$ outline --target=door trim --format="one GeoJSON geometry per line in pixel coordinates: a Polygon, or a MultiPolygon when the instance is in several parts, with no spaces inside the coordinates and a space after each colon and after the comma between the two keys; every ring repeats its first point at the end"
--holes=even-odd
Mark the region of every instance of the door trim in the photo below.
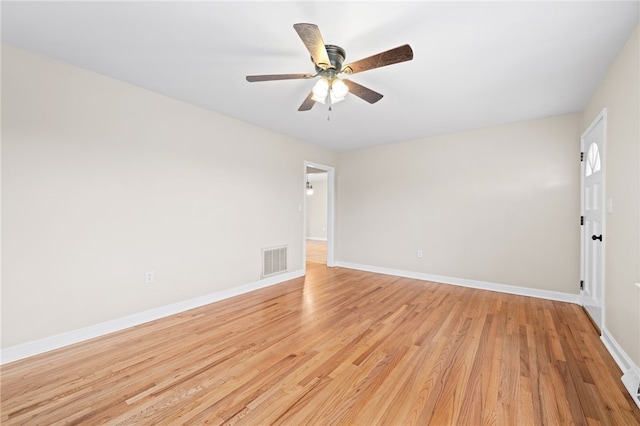
{"type": "MultiPolygon", "coordinates": [[[[305,185],[306,183],[307,166],[322,170],[327,171],[327,266],[331,267],[335,266],[334,244],[335,238],[335,170],[334,167],[305,160],[303,166],[303,181],[305,185]]],[[[303,244],[303,270],[306,275],[306,245],[307,223],[307,204],[306,185],[303,186],[303,230],[302,234],[303,244]]]]}
{"type": "MultiPolygon", "coordinates": [[[[581,135],[581,151],[586,157],[586,138],[595,127],[602,121],[602,149],[600,153],[600,159],[602,167],[602,196],[600,202],[600,208],[603,213],[601,225],[601,230],[603,237],[601,245],[602,255],[602,262],[600,270],[600,281],[601,285],[600,302],[601,306],[599,323],[600,333],[605,329],[605,314],[606,282],[605,278],[606,260],[606,217],[607,211],[605,210],[606,202],[606,171],[607,167],[606,158],[607,124],[607,120],[608,112],[607,108],[603,108],[601,111],[581,135]]],[[[580,279],[582,282],[585,278],[586,257],[585,248],[585,228],[581,225],[580,234],[580,279]]],[[[585,199],[585,172],[586,158],[580,164],[580,212],[581,216],[585,215],[584,205],[585,199]]],[[[585,308],[584,297],[584,291],[580,289],[580,305],[585,308]]]]}

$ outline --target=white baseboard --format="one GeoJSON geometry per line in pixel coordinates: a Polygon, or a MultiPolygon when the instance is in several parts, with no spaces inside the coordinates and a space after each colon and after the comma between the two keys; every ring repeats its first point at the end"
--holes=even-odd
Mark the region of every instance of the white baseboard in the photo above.
{"type": "Polygon", "coordinates": [[[637,366],[620,346],[606,327],[603,327],[601,338],[605,346],[623,372],[621,379],[625,387],[638,407],[640,409],[640,368],[637,366]]]}
{"type": "Polygon", "coordinates": [[[417,272],[365,265],[343,262],[336,262],[334,266],[339,266],[347,268],[389,275],[399,276],[427,281],[493,291],[511,294],[527,296],[571,303],[580,304],[580,298],[578,294],[573,294],[508,285],[467,279],[436,275],[417,272]]]}
{"type": "Polygon", "coordinates": [[[0,365],[15,361],[83,341],[118,331],[154,320],[172,315],[202,306],[222,300],[304,276],[304,270],[298,270],[263,279],[255,282],[224,290],[187,300],[160,307],[75,330],[37,340],[0,350],[0,365]]]}
{"type": "Polygon", "coordinates": [[[325,237],[307,237],[306,240],[315,241],[319,241],[326,242],[327,240],[327,238],[325,237]]]}

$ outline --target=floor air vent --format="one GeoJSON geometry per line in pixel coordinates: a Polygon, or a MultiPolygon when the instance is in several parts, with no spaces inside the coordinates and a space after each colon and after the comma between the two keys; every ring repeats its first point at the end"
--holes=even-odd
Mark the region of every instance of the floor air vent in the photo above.
{"type": "Polygon", "coordinates": [[[263,254],[262,277],[266,277],[287,271],[287,246],[280,246],[282,247],[267,248],[263,250],[263,254]]]}

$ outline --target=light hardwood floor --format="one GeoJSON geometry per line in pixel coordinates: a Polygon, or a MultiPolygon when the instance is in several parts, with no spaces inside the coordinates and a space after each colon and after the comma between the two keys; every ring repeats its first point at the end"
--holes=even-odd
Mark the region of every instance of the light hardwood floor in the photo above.
{"type": "Polygon", "coordinates": [[[640,425],[640,413],[620,383],[621,374],[581,308],[576,305],[407,279],[307,263],[308,276],[1,367],[2,425],[61,424],[169,424],[404,425],[544,425],[572,424],[640,425]]]}
{"type": "Polygon", "coordinates": [[[306,240],[306,261],[311,262],[322,263],[326,265],[327,261],[327,241],[306,240]]]}

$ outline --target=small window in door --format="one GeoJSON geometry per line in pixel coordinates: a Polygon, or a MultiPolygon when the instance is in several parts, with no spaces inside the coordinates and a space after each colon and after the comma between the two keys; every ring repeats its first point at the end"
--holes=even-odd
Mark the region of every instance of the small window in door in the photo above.
{"type": "Polygon", "coordinates": [[[601,168],[601,164],[599,152],[598,147],[596,143],[592,143],[589,147],[587,154],[585,172],[585,176],[587,177],[594,173],[598,172],[601,168]]]}

